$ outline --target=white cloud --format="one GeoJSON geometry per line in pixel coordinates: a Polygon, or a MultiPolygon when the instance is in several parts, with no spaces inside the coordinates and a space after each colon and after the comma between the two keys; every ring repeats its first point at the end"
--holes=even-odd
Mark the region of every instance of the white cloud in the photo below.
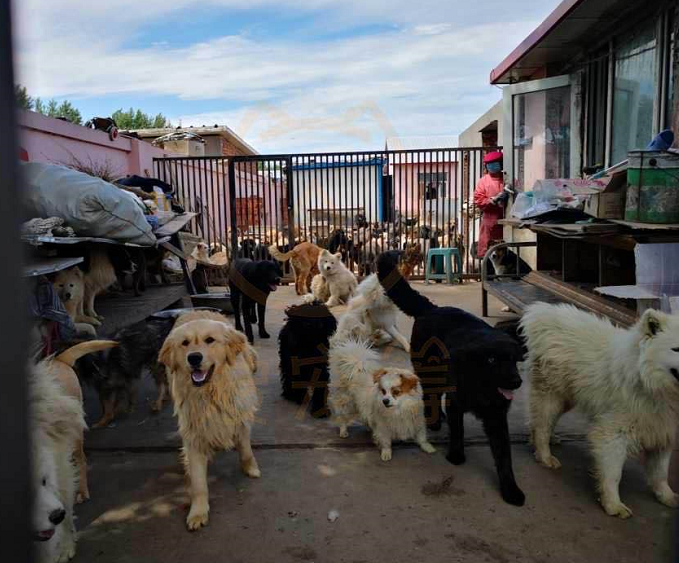
{"type": "MultiPolygon", "coordinates": [[[[277,151],[382,148],[386,135],[457,134],[499,98],[499,92],[488,85],[488,72],[537,24],[536,20],[491,22],[463,21],[468,2],[359,1],[346,0],[342,18],[375,18],[377,22],[399,24],[388,30],[364,36],[310,43],[294,42],[280,36],[257,42],[247,35],[229,35],[179,48],[171,47],[171,30],[166,41],[141,48],[128,48],[126,42],[142,24],[195,4],[195,0],[144,0],[119,0],[115,3],[72,0],[68,4],[71,17],[63,18],[63,2],[23,0],[17,7],[18,76],[34,96],[96,97],[107,95],[170,95],[186,100],[225,99],[225,107],[240,106],[240,110],[170,116],[175,124],[180,118],[183,124],[227,123],[260,151],[277,151]],[[439,10],[441,23],[431,23],[432,9],[439,10]]],[[[284,0],[288,8],[302,10],[324,9],[319,18],[334,10],[336,3],[326,0],[284,0]]],[[[239,9],[271,4],[271,0],[204,0],[201,5],[224,5],[239,9]]],[[[507,4],[492,0],[487,3],[505,11],[507,4]]]]}

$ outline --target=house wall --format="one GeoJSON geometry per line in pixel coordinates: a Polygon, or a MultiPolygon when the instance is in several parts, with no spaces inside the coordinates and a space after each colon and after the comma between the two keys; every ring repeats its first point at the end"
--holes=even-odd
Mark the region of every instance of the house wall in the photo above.
{"type": "Polygon", "coordinates": [[[114,141],[110,140],[107,133],[91,129],[29,111],[20,110],[16,112],[19,129],[20,146],[28,152],[29,160],[71,166],[79,163],[89,166],[105,166],[115,177],[135,174],[143,176],[153,171],[153,157],[174,156],[171,152],[158,148],[139,140],[120,136],[114,141]]]}
{"type": "Polygon", "coordinates": [[[502,101],[500,100],[459,135],[459,147],[483,147],[482,133],[479,131],[494,121],[497,121],[498,127],[498,144],[502,146],[503,132],[503,110],[502,101]]]}
{"type": "Polygon", "coordinates": [[[446,223],[454,217],[456,206],[455,200],[462,190],[461,181],[457,174],[458,162],[420,163],[400,163],[398,161],[390,166],[393,179],[395,206],[396,210],[409,217],[422,214],[426,215],[424,222],[428,224],[436,224],[438,215],[438,224],[446,223]],[[447,173],[447,187],[445,197],[434,200],[425,201],[419,192],[418,177],[420,173],[443,173],[447,173]]]}

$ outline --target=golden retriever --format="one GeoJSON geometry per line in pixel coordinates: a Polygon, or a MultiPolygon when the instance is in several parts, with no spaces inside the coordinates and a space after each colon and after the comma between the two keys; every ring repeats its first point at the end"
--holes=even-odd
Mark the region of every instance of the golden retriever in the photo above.
{"type": "Polygon", "coordinates": [[[307,242],[298,243],[290,252],[282,253],[275,245],[271,245],[268,250],[275,259],[282,262],[289,260],[295,276],[295,287],[297,295],[304,295],[310,292],[310,283],[313,276],[319,273],[318,264],[319,255],[322,249],[313,243],[307,242]]]}
{"type": "Polygon", "coordinates": [[[207,477],[207,463],[215,452],[234,448],[239,452],[242,471],[249,477],[258,478],[261,474],[251,448],[250,431],[259,402],[252,375],[257,367],[256,353],[242,334],[226,323],[226,318],[215,312],[193,311],[180,316],[160,351],[159,361],[166,366],[182,442],[182,457],[189,481],[191,505],[186,521],[187,528],[192,532],[207,524],[209,511],[207,477]]]}

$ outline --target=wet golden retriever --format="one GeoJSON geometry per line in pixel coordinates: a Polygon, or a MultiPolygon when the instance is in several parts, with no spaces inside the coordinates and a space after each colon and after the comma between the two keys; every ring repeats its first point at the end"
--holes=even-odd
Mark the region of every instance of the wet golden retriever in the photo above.
{"type": "Polygon", "coordinates": [[[159,354],[159,361],[166,366],[170,387],[183,444],[182,457],[190,485],[191,506],[186,522],[189,531],[196,530],[207,524],[209,510],[207,476],[207,463],[215,452],[234,448],[239,452],[242,471],[249,477],[258,478],[261,474],[251,448],[250,431],[258,405],[258,397],[252,376],[257,366],[255,351],[248,343],[244,335],[226,323],[226,318],[216,312],[192,311],[178,318],[174,328],[167,338],[159,354]]]}

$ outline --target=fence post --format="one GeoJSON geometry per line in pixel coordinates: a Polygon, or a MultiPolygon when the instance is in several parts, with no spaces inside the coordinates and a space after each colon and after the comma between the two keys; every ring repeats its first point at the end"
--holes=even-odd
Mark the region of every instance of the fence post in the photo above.
{"type": "Polygon", "coordinates": [[[294,174],[292,174],[292,157],[287,157],[285,161],[285,179],[287,192],[286,196],[287,200],[288,226],[288,233],[290,250],[294,247],[295,237],[294,233],[295,231],[294,225],[296,220],[294,210],[294,195],[293,182],[294,174]]]}
{"type": "Polygon", "coordinates": [[[231,232],[231,257],[233,261],[238,257],[238,240],[237,225],[236,202],[236,190],[235,167],[235,159],[229,157],[228,164],[228,186],[229,208],[231,232]]]}

